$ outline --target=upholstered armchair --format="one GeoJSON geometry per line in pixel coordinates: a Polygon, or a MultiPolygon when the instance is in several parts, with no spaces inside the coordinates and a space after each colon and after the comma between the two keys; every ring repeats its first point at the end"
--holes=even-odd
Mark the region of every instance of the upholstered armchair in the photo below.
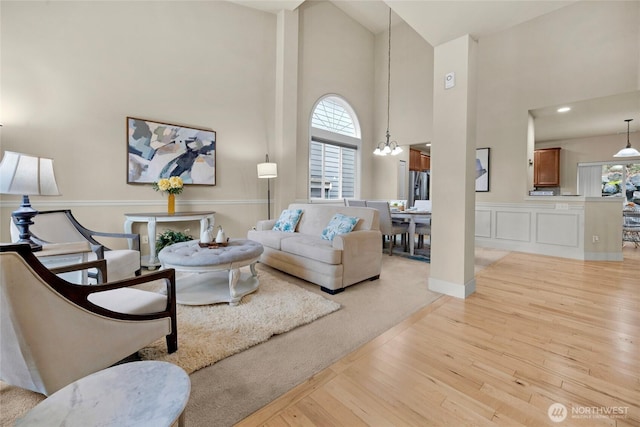
{"type": "MultiPolygon", "coordinates": [[[[49,395],[70,383],[89,374],[108,367],[129,356],[158,339],[165,337],[169,353],[177,351],[177,329],[175,283],[175,270],[168,269],[125,280],[95,285],[75,285],[64,280],[53,273],[70,270],[72,266],[53,271],[47,270],[32,253],[29,244],[0,245],[0,380],[12,385],[49,395]],[[166,294],[141,290],[129,287],[153,281],[166,284],[166,294]]],[[[98,260],[83,264],[76,264],[77,268],[97,267],[104,272],[105,260],[98,260]]]]}
{"type": "MultiPolygon", "coordinates": [[[[41,211],[31,220],[35,223],[29,227],[33,240],[40,243],[65,243],[86,241],[90,243],[93,253],[88,260],[99,259],[106,259],[110,280],[119,280],[140,275],[141,271],[140,254],[140,239],[138,234],[117,233],[94,231],[82,226],[72,214],[70,210],[55,210],[51,211],[41,211]],[[130,239],[132,243],[131,249],[111,249],[103,245],[95,238],[120,239],[130,239]]],[[[18,231],[12,221],[11,233],[13,242],[18,241],[18,231]]],[[[95,271],[89,271],[89,277],[95,278],[95,271]]]]}

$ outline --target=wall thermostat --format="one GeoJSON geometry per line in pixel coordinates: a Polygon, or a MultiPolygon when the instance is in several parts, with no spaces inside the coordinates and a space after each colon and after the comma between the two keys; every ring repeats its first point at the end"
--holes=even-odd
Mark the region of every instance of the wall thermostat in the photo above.
{"type": "Polygon", "coordinates": [[[455,74],[454,72],[450,72],[445,75],[445,89],[449,89],[454,87],[455,85],[455,74]]]}

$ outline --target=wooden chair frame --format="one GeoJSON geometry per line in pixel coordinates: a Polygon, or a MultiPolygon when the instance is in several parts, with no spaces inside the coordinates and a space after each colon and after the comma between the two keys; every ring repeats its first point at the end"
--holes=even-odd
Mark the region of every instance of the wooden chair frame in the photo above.
{"type": "Polygon", "coordinates": [[[169,354],[178,350],[177,335],[176,282],[174,269],[167,269],[124,280],[108,283],[93,285],[81,285],[69,283],[55,274],[64,272],[75,271],[90,268],[97,268],[101,271],[102,279],[107,280],[106,263],[104,259],[66,266],[50,270],[44,266],[32,252],[30,246],[25,244],[0,245],[0,252],[15,252],[24,259],[31,268],[52,288],[63,297],[88,311],[113,319],[133,321],[140,320],[151,320],[169,317],[171,325],[171,333],[165,337],[169,354]],[[112,311],[94,304],[87,299],[93,293],[123,288],[150,282],[160,279],[166,279],[166,286],[167,305],[164,311],[145,314],[129,314],[112,311]]]}

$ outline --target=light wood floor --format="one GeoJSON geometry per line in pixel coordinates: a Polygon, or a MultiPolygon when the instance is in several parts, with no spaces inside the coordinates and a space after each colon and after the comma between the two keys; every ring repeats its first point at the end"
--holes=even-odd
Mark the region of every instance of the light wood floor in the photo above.
{"type": "Polygon", "coordinates": [[[477,274],[477,292],[466,300],[444,297],[240,422],[237,426],[352,426],[507,425],[640,426],[640,248],[624,247],[625,262],[585,262],[513,252],[477,274]],[[548,414],[549,407],[556,402],[565,405],[567,418],[561,423],[552,422],[548,414]],[[616,416],[604,415],[616,411],[616,416]]]}

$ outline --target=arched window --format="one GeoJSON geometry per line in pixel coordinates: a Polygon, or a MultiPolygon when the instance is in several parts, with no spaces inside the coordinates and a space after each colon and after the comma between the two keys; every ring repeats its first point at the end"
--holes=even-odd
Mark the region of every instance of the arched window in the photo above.
{"type": "Polygon", "coordinates": [[[312,113],[310,132],[311,136],[309,162],[309,194],[311,199],[329,199],[336,200],[346,198],[355,198],[359,188],[358,179],[358,151],[361,147],[360,128],[355,112],[345,100],[335,95],[328,95],[318,101],[312,113]]]}

